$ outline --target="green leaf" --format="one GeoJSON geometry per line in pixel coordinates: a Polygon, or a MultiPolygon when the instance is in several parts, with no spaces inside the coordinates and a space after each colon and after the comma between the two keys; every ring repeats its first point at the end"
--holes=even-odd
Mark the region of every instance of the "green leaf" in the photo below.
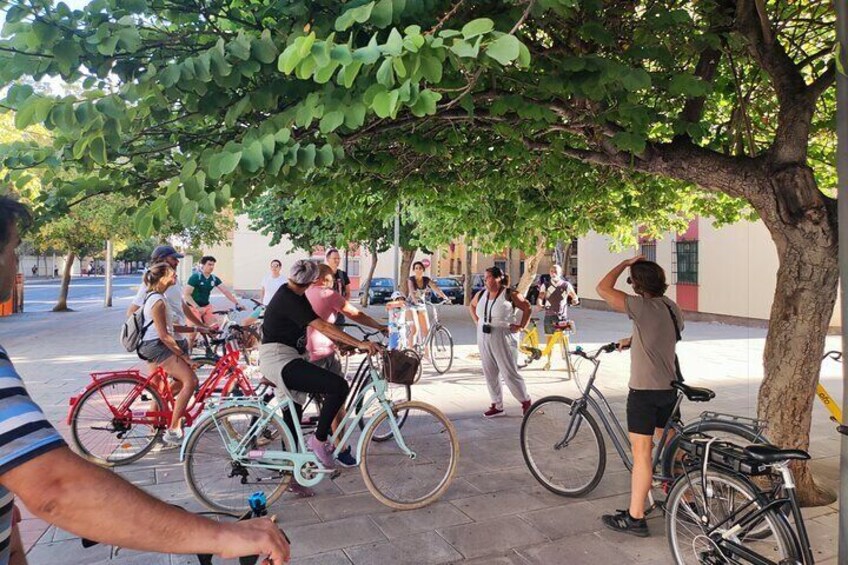
{"type": "Polygon", "coordinates": [[[378,117],[383,118],[389,117],[395,113],[398,100],[399,94],[396,90],[390,91],[392,92],[384,91],[379,93],[373,98],[372,107],[378,117]]]}
{"type": "Polygon", "coordinates": [[[345,114],[339,110],[334,110],[326,113],[319,122],[319,128],[322,133],[326,134],[332,132],[343,124],[345,119],[345,114]]]}
{"type": "Polygon", "coordinates": [[[355,61],[342,69],[342,79],[343,85],[347,88],[351,88],[359,72],[363,65],[363,63],[359,61],[355,61]]]}
{"type": "Polygon", "coordinates": [[[299,46],[296,42],[287,47],[279,57],[278,62],[278,69],[282,72],[288,75],[294,70],[297,65],[303,58],[300,54],[299,46]]]}
{"type": "Polygon", "coordinates": [[[400,56],[403,50],[403,38],[396,28],[393,28],[390,33],[386,43],[383,46],[383,53],[394,56],[400,56]]]}
{"type": "Polygon", "coordinates": [[[488,33],[494,29],[494,22],[488,18],[480,18],[471,21],[464,25],[461,31],[462,34],[465,39],[470,39],[488,33]]]}
{"type": "Polygon", "coordinates": [[[402,57],[393,57],[392,62],[395,72],[398,78],[405,78],[407,75],[407,71],[403,61],[402,57]]]}
{"type": "Polygon", "coordinates": [[[520,42],[514,35],[503,35],[494,41],[487,47],[486,54],[497,61],[502,65],[506,65],[519,57],[520,49],[520,42]]]}
{"type": "Polygon", "coordinates": [[[421,68],[424,78],[429,82],[436,84],[441,83],[443,72],[443,66],[441,61],[437,57],[431,56],[422,56],[421,61],[421,68]]]}
{"type": "Polygon", "coordinates": [[[260,140],[262,147],[262,151],[265,162],[273,157],[275,150],[276,145],[274,135],[270,133],[264,135],[260,140]]]}
{"type": "Polygon", "coordinates": [[[370,16],[370,23],[379,28],[384,28],[391,24],[393,15],[393,11],[392,0],[380,0],[374,7],[370,16]]]}
{"type": "Polygon", "coordinates": [[[374,2],[368,2],[370,3],[358,7],[347,10],[338,17],[335,22],[335,30],[340,32],[348,29],[354,25],[354,23],[365,23],[370,17],[375,4],[374,2]]]}
{"type": "Polygon", "coordinates": [[[279,144],[286,144],[290,139],[291,135],[291,131],[287,128],[283,128],[279,130],[274,134],[275,141],[279,144]]]}
{"type": "Polygon", "coordinates": [[[15,116],[15,126],[19,129],[23,129],[32,124],[41,123],[47,118],[54,104],[53,100],[49,98],[36,95],[32,95],[24,103],[19,106],[15,116]]]}
{"type": "Polygon", "coordinates": [[[107,162],[107,157],[106,144],[104,138],[101,136],[96,136],[91,139],[88,147],[91,158],[99,165],[105,165],[107,162]]]}
{"type": "Polygon", "coordinates": [[[346,108],[345,115],[345,126],[353,130],[357,129],[364,124],[367,108],[365,105],[360,102],[356,102],[346,108]]]}
{"type": "Polygon", "coordinates": [[[193,226],[194,224],[198,209],[198,203],[193,201],[189,201],[184,203],[179,213],[179,218],[182,225],[188,227],[193,226]]]}
{"type": "Polygon", "coordinates": [[[367,65],[372,65],[380,58],[382,54],[379,47],[370,45],[368,46],[359,48],[354,51],[352,56],[355,62],[367,65]]]}
{"type": "Polygon", "coordinates": [[[232,173],[236,168],[241,158],[241,151],[234,152],[225,151],[217,155],[217,169],[219,173],[218,177],[212,177],[215,178],[219,178],[222,176],[232,173]]]}
{"type": "Polygon", "coordinates": [[[329,166],[333,164],[334,160],[334,154],[332,146],[329,144],[325,144],[317,151],[316,156],[315,162],[316,166],[320,167],[329,166]]]}
{"type": "Polygon", "coordinates": [[[254,173],[264,166],[264,159],[261,141],[256,140],[248,144],[243,150],[240,160],[241,165],[248,173],[254,173]]]}
{"type": "Polygon", "coordinates": [[[253,40],[251,44],[251,53],[253,58],[264,64],[272,64],[276,58],[279,52],[271,37],[270,30],[265,29],[262,33],[260,38],[253,40]]]}
{"type": "Polygon", "coordinates": [[[331,50],[330,54],[330,58],[334,61],[338,62],[342,65],[350,65],[353,61],[352,54],[350,48],[346,45],[334,45],[331,50]]]}
{"type": "Polygon", "coordinates": [[[651,87],[651,77],[644,69],[631,69],[630,70],[622,74],[620,78],[623,87],[629,91],[634,91],[647,89],[651,87]]]}
{"type": "Polygon", "coordinates": [[[519,47],[518,66],[524,69],[529,68],[531,63],[531,55],[529,50],[525,44],[520,43],[519,47]]]}
{"type": "Polygon", "coordinates": [[[629,132],[619,132],[613,136],[612,141],[615,146],[622,150],[635,154],[642,153],[646,147],[646,141],[643,136],[629,132]]]}
{"type": "Polygon", "coordinates": [[[453,44],[450,48],[450,51],[461,58],[478,58],[480,42],[482,36],[480,36],[472,46],[472,44],[460,39],[455,39],[453,44]]]}
{"type": "Polygon", "coordinates": [[[316,39],[316,35],[314,31],[305,36],[298,38],[295,42],[298,46],[300,57],[304,58],[311,53],[314,44],[316,39]]]}
{"type": "Polygon", "coordinates": [[[316,148],[314,144],[309,144],[299,149],[297,156],[297,163],[300,168],[307,170],[314,168],[315,164],[316,148]]]}
{"type": "Polygon", "coordinates": [[[710,92],[710,84],[693,75],[686,73],[674,75],[669,84],[669,93],[673,95],[680,95],[688,97],[695,97],[704,96],[710,92]]]}
{"type": "Polygon", "coordinates": [[[441,30],[438,34],[439,37],[446,39],[457,36],[462,35],[460,31],[449,29],[444,29],[446,30],[441,30]]]}
{"type": "Polygon", "coordinates": [[[378,69],[376,76],[377,82],[388,89],[394,85],[395,79],[393,70],[392,61],[390,58],[386,58],[378,69]]]}
{"type": "Polygon", "coordinates": [[[411,111],[416,117],[422,117],[426,115],[434,115],[436,112],[436,106],[438,101],[442,98],[441,94],[428,89],[421,91],[415,104],[412,106],[411,111]]]}
{"type": "Polygon", "coordinates": [[[328,82],[332,77],[339,65],[340,64],[334,61],[330,61],[327,65],[318,69],[314,74],[314,79],[316,83],[320,84],[324,84],[328,82]]]}
{"type": "Polygon", "coordinates": [[[235,57],[246,62],[250,57],[250,53],[251,43],[249,38],[242,32],[240,32],[236,39],[229,42],[228,47],[229,52],[235,57]]]}

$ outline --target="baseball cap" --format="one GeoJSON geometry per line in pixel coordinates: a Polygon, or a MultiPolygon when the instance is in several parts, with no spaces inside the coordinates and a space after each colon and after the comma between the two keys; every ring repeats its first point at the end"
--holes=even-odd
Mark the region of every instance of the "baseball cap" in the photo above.
{"type": "Polygon", "coordinates": [[[289,274],[289,279],[293,282],[299,285],[307,285],[313,283],[318,277],[319,268],[316,262],[306,259],[302,259],[295,262],[291,268],[289,274]]]}
{"type": "Polygon", "coordinates": [[[184,258],[183,254],[178,253],[174,247],[169,245],[160,245],[155,248],[151,255],[151,260],[155,261],[158,260],[162,260],[169,257],[174,257],[178,259],[184,258]]]}

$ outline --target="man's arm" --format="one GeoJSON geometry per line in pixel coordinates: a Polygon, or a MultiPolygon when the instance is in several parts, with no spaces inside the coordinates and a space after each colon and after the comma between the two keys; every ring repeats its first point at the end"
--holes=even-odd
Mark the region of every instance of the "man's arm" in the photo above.
{"type": "Polygon", "coordinates": [[[345,300],[344,306],[340,310],[346,317],[359,324],[383,331],[387,326],[381,323],[355,307],[349,301],[345,300]]]}
{"type": "Polygon", "coordinates": [[[522,321],[518,324],[510,324],[510,331],[516,332],[525,328],[531,315],[531,307],[528,301],[518,293],[513,291],[507,290],[507,292],[513,292],[512,301],[514,306],[522,312],[522,321]]]}
{"type": "MultiPolygon", "coordinates": [[[[195,314],[191,307],[184,301],[182,303],[182,309],[184,314],[189,321],[193,324],[200,327],[206,327],[202,320],[198,317],[195,314]]],[[[175,330],[176,331],[183,331],[181,330],[175,330]]]]}
{"type": "Polygon", "coordinates": [[[223,284],[217,285],[217,287],[223,295],[231,301],[237,308],[241,307],[240,300],[223,284]]]}
{"type": "Polygon", "coordinates": [[[200,309],[200,307],[194,300],[192,295],[195,289],[193,286],[187,283],[183,288],[183,302],[191,307],[195,308],[200,309]]]}
{"type": "Polygon", "coordinates": [[[479,293],[473,297],[468,306],[468,309],[473,320],[476,325],[478,323],[479,319],[476,313],[477,304],[478,304],[479,293]]]}
{"type": "Polygon", "coordinates": [[[598,284],[596,290],[598,293],[613,310],[620,312],[626,312],[626,293],[615,288],[616,282],[624,271],[636,262],[644,259],[642,255],[623,261],[608,272],[598,284]]]}
{"type": "Polygon", "coordinates": [[[318,331],[327,337],[333,340],[356,348],[367,350],[371,353],[375,353],[381,348],[375,343],[370,341],[357,339],[339,329],[337,326],[319,318],[317,318],[308,324],[309,326],[318,331]]]}
{"type": "Polygon", "coordinates": [[[110,472],[84,460],[64,446],[52,450],[12,469],[0,476],[0,483],[16,495],[39,518],[79,536],[130,549],[168,553],[212,553],[231,557],[264,553],[272,556],[274,565],[279,565],[288,559],[289,549],[281,533],[269,519],[252,520],[237,524],[212,521],[159,501],[110,472]],[[126,509],[132,509],[132,521],[127,521],[126,509]]]}

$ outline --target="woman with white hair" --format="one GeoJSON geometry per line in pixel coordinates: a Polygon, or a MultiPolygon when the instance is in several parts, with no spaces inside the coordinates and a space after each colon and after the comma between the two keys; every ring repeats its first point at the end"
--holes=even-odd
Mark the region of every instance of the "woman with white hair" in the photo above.
{"type": "Polygon", "coordinates": [[[572,284],[563,277],[563,268],[559,265],[554,263],[549,270],[550,278],[550,283],[543,287],[539,293],[538,304],[544,308],[544,330],[547,335],[552,335],[556,329],[556,323],[567,319],[568,304],[579,304],[579,299],[572,284]]]}
{"type": "Polygon", "coordinates": [[[322,395],[323,401],[314,435],[307,440],[307,445],[326,468],[336,467],[333,455],[334,446],[328,440],[331,424],[335,416],[344,403],[349,391],[347,381],[339,375],[308,362],[305,357],[307,328],[311,328],[338,342],[365,350],[372,354],[379,351],[379,346],[372,342],[359,340],[345,333],[333,324],[322,319],[316,314],[305,295],[306,291],[319,277],[318,263],[308,260],[299,260],[292,267],[286,284],[282,285],[267,305],[263,326],[263,337],[259,352],[260,358],[260,369],[266,379],[274,383],[278,395],[291,397],[296,402],[297,416],[299,420],[308,393],[322,395]]]}

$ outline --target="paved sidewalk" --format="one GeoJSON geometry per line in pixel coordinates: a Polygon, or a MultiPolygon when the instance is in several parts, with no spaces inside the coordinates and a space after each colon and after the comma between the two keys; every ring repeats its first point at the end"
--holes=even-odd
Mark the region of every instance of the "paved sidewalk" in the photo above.
{"type": "MultiPolygon", "coordinates": [[[[443,563],[520,564],[533,563],[671,563],[661,516],[650,519],[651,539],[629,538],[603,529],[599,519],[602,513],[626,506],[630,478],[614,451],[609,451],[606,475],[594,492],[580,499],[561,498],[541,488],[526,469],[519,447],[520,407],[514,399],[507,398],[508,417],[489,421],[479,415],[489,403],[474,344],[474,330],[463,307],[451,307],[442,316],[456,338],[458,357],[452,372],[440,376],[428,371],[413,391],[414,398],[433,403],[448,414],[459,432],[461,451],[459,471],[445,498],[430,507],[410,512],[394,512],[377,502],[368,492],[357,469],[345,470],[337,480],[320,483],[315,499],[299,500],[287,495],[272,507],[292,540],[295,564],[443,563]]],[[[0,342],[8,349],[31,392],[66,437],[67,398],[87,383],[89,371],[126,367],[138,361],[121,351],[116,339],[122,312],[87,311],[64,314],[30,314],[0,320],[0,342]]],[[[753,416],[760,379],[765,330],[704,323],[689,323],[679,352],[688,383],[713,388],[718,394],[709,409],[753,416]]],[[[31,564],[78,563],[151,565],[193,562],[186,557],[173,558],[102,547],[83,550],[77,538],[30,518],[23,523],[31,564]]],[[[152,454],[136,464],[118,469],[119,474],[164,500],[199,510],[183,479],[183,472],[174,450],[152,454]]],[[[822,483],[834,489],[838,478],[839,439],[820,404],[815,405],[811,450],[814,468],[822,483]]],[[[629,323],[623,315],[579,309],[573,312],[579,331],[574,342],[588,349],[629,334],[629,323]]],[[[836,564],[837,506],[808,509],[807,521],[818,563],[836,564]]],[[[613,354],[604,358],[598,385],[623,416],[629,356],[613,354]]],[[[575,384],[561,380],[562,371],[526,370],[527,384],[534,399],[549,394],[575,395],[575,384]]],[[[824,367],[823,382],[834,396],[841,399],[840,365],[829,362],[824,367]]],[[[685,416],[695,416],[702,407],[684,406],[685,416]]],[[[838,338],[828,344],[838,349],[838,338]]]]}

